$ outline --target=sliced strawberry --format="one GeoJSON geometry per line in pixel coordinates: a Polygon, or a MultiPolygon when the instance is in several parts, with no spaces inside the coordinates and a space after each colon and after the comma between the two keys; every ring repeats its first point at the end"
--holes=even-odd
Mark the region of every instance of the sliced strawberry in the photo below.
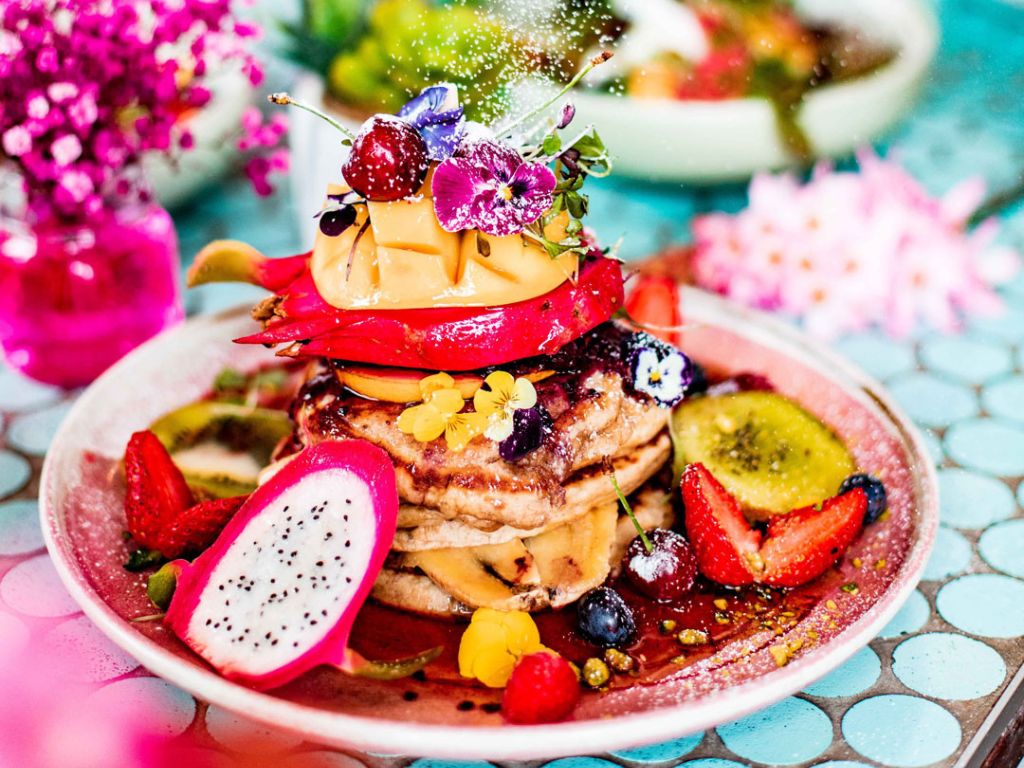
{"type": "Polygon", "coordinates": [[[687,533],[696,553],[700,571],[708,578],[721,584],[739,586],[754,583],[760,565],[759,550],[761,546],[761,534],[750,526],[737,502],[701,463],[687,465],[683,474],[682,489],[685,511],[685,524],[687,533]]]}
{"type": "Polygon", "coordinates": [[[767,535],[760,554],[766,568],[760,581],[775,586],[789,587],[801,585],[818,577],[834,564],[861,530],[867,507],[867,497],[863,489],[858,488],[825,501],[820,511],[811,506],[796,510],[784,516],[771,518],[767,535]]]}
{"type": "Polygon", "coordinates": [[[125,509],[128,530],[135,542],[142,547],[153,549],[158,547],[161,530],[174,518],[193,504],[194,499],[182,473],[173,462],[165,447],[153,433],[147,430],[134,433],[128,443],[125,455],[125,468],[127,489],[125,509]]]}
{"type": "Polygon", "coordinates": [[[640,273],[636,278],[632,289],[625,301],[625,309],[632,320],[656,337],[678,347],[681,343],[680,333],[675,329],[682,324],[679,289],[675,279],[667,275],[661,275],[640,273]]]}
{"type": "Polygon", "coordinates": [[[209,500],[190,507],[180,513],[160,531],[155,548],[167,558],[172,559],[187,554],[198,554],[211,545],[224,527],[249,496],[237,496],[226,498],[209,500]]]}

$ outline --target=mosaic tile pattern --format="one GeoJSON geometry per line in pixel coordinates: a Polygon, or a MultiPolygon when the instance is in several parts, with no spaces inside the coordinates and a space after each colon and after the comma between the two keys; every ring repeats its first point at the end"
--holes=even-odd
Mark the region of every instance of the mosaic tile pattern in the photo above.
{"type": "MultiPolygon", "coordinates": [[[[1024,511],[1024,278],[1022,274],[1002,290],[1009,310],[999,318],[972,318],[962,336],[896,341],[874,332],[843,339],[838,349],[885,383],[923,429],[940,471],[942,531],[924,581],[878,638],[844,665],[797,696],[716,730],[606,756],[550,761],[544,768],[664,767],[733,768],[769,765],[845,768],[951,765],[1024,658],[1024,511]]],[[[274,733],[199,702],[168,683],[152,677],[94,630],[63,590],[43,550],[34,499],[42,457],[67,406],[61,393],[0,369],[0,660],[30,642],[43,642],[58,651],[70,643],[87,652],[80,678],[97,684],[95,696],[154,705],[161,716],[152,728],[169,736],[192,730],[200,743],[197,756],[221,755],[225,766],[244,765],[248,753],[274,754],[284,768],[383,768],[410,763],[409,758],[342,754],[274,733]]],[[[1018,98],[1024,79],[1012,43],[1024,33],[1024,10],[986,0],[947,0],[937,3],[946,29],[939,65],[914,116],[890,139],[909,167],[937,192],[966,176],[982,173],[994,187],[1009,183],[1024,163],[1024,103],[1018,98]]],[[[664,244],[686,239],[686,222],[697,211],[740,208],[744,195],[738,186],[691,192],[630,182],[606,183],[594,193],[592,209],[602,236],[610,242],[629,230],[624,255],[637,258],[664,244]]],[[[293,213],[280,201],[254,201],[242,180],[229,180],[178,213],[183,254],[188,256],[213,237],[244,237],[272,253],[289,253],[296,245],[293,213]]],[[[213,310],[253,298],[251,289],[207,287],[188,296],[190,311],[213,310]]],[[[1007,239],[1024,247],[1024,211],[1006,218],[1007,239]]],[[[489,763],[458,763],[421,759],[411,763],[416,768],[488,768],[489,763]]]]}

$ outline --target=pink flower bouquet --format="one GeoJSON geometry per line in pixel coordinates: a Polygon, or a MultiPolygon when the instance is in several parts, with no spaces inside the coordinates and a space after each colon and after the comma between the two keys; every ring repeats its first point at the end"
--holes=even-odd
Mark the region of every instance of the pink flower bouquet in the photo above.
{"type": "Polygon", "coordinates": [[[807,330],[825,339],[876,325],[896,336],[905,336],[922,323],[946,332],[956,330],[964,312],[994,313],[1002,306],[992,286],[1011,277],[1020,264],[1016,251],[993,243],[998,223],[991,219],[970,230],[968,222],[986,194],[982,180],[965,181],[938,199],[931,196],[902,167],[867,150],[858,154],[860,172],[838,172],[827,164],[819,164],[805,185],[791,175],[758,174],[750,184],[748,208],[735,215],[719,213],[698,217],[693,226],[695,249],[691,266],[695,283],[752,307],[777,311],[801,319],[807,330]]]}

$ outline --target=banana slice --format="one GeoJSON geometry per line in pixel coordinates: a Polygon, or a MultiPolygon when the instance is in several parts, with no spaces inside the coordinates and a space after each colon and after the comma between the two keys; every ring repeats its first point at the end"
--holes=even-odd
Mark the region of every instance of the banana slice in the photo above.
{"type": "MultiPolygon", "coordinates": [[[[404,554],[399,563],[405,569],[417,568],[458,603],[474,607],[486,607],[502,610],[530,610],[550,605],[556,607],[573,601],[590,589],[604,581],[610,568],[610,557],[615,540],[618,507],[612,504],[595,509],[576,520],[534,537],[485,546],[430,550],[404,554]]],[[[386,602],[394,602],[381,596],[378,588],[378,597],[386,602]]]]}

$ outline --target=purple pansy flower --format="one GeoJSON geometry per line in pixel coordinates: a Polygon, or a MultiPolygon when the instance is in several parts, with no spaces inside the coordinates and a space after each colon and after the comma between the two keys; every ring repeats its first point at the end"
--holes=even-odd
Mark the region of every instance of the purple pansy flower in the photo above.
{"type": "Polygon", "coordinates": [[[556,179],[554,173],[544,164],[526,162],[515,149],[492,140],[481,140],[464,144],[456,155],[442,162],[435,171],[432,184],[435,212],[442,227],[450,233],[475,228],[489,235],[504,236],[518,233],[541,217],[552,205],[556,179]]]}
{"type": "Polygon", "coordinates": [[[463,108],[458,104],[458,93],[455,85],[443,84],[424,89],[419,95],[408,102],[400,109],[398,115],[408,121],[419,133],[427,146],[428,156],[431,160],[441,161],[451,157],[457,148],[465,132],[465,124],[463,108]]]}

